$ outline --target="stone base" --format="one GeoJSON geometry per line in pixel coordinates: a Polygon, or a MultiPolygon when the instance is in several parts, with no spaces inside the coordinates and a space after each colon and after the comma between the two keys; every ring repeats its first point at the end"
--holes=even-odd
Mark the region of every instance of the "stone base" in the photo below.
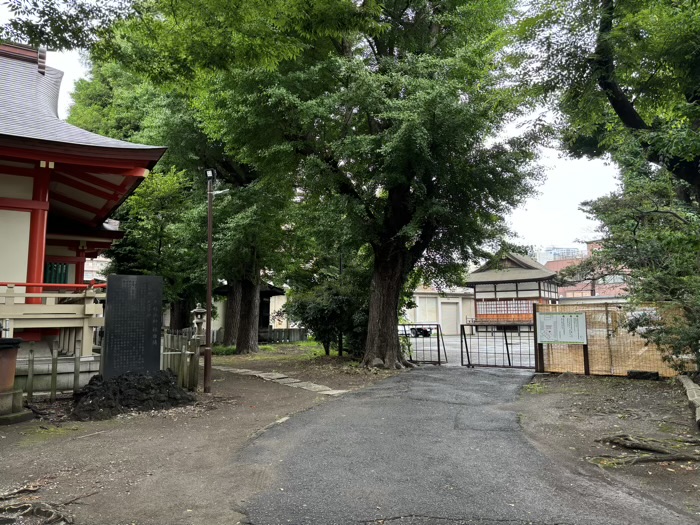
{"type": "Polygon", "coordinates": [[[21,412],[23,409],[23,391],[20,389],[4,392],[0,392],[0,416],[2,416],[21,412]]]}
{"type": "Polygon", "coordinates": [[[34,418],[34,414],[32,411],[23,409],[19,412],[4,415],[0,415],[0,426],[14,424],[23,422],[28,421],[34,418]]]}

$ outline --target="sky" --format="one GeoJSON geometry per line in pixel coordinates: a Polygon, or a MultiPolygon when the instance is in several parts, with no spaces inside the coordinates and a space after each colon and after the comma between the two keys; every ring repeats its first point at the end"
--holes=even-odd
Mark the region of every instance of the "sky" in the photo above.
{"type": "MultiPolygon", "coordinates": [[[[508,218],[508,222],[517,236],[513,241],[520,244],[541,247],[553,246],[586,248],[579,242],[596,239],[596,224],[586,218],[585,214],[578,209],[580,203],[612,192],[617,186],[617,168],[600,160],[574,159],[563,158],[559,151],[544,148],[540,161],[545,170],[546,180],[539,186],[537,195],[529,199],[508,218]]],[[[49,52],[47,58],[47,65],[65,72],[59,100],[59,113],[62,119],[67,116],[72,99],[70,97],[75,81],[86,76],[87,72],[77,52],[63,53],[55,53],[49,52]]]]}

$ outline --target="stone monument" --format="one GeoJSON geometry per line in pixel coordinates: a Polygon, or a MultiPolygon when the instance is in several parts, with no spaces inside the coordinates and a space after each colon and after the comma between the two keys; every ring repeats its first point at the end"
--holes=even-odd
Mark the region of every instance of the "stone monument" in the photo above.
{"type": "Polygon", "coordinates": [[[105,310],[105,331],[102,375],[106,380],[128,372],[141,373],[160,371],[160,352],[162,321],[162,277],[155,276],[110,275],[107,280],[107,298],[105,310]]]}

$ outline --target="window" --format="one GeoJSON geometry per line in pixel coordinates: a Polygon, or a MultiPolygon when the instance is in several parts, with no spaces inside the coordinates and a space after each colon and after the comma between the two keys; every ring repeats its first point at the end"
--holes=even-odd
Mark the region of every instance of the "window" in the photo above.
{"type": "Polygon", "coordinates": [[[482,301],[476,303],[477,314],[486,315],[503,315],[524,314],[528,314],[532,313],[532,302],[516,300],[510,301],[503,300],[499,301],[482,301]]]}

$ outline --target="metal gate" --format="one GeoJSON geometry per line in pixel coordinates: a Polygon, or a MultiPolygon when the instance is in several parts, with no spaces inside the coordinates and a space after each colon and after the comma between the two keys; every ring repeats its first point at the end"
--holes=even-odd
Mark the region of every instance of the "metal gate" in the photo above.
{"type": "Polygon", "coordinates": [[[398,331],[402,350],[410,362],[420,364],[435,364],[440,365],[447,362],[447,357],[444,340],[440,324],[424,323],[408,323],[398,325],[398,331]]]}
{"type": "Polygon", "coordinates": [[[461,365],[471,367],[480,366],[522,368],[535,368],[535,337],[533,324],[509,324],[488,325],[476,322],[460,325],[460,335],[461,365]]]}

